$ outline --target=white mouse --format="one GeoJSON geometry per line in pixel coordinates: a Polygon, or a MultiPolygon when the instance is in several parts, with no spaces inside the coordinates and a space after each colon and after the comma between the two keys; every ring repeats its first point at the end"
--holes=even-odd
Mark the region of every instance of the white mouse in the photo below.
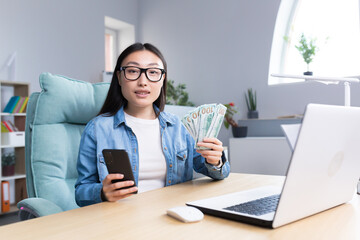
{"type": "Polygon", "coordinates": [[[190,222],[195,222],[199,221],[203,219],[204,215],[200,210],[194,207],[185,206],[181,206],[179,207],[175,207],[167,210],[167,214],[170,216],[175,218],[183,222],[189,223],[190,222]]]}

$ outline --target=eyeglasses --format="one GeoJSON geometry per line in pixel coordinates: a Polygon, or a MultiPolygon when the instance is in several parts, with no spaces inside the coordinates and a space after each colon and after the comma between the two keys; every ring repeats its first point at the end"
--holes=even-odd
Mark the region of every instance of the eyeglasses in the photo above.
{"type": "Polygon", "coordinates": [[[134,81],[138,79],[144,71],[148,80],[152,82],[156,82],[160,81],[165,71],[164,69],[156,68],[142,68],[131,66],[122,66],[124,67],[120,67],[120,71],[124,71],[124,75],[127,80],[134,81]]]}

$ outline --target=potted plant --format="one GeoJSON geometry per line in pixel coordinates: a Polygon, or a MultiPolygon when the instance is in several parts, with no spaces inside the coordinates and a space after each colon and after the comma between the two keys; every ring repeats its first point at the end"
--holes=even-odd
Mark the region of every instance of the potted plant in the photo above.
{"type": "Polygon", "coordinates": [[[309,69],[309,64],[312,62],[315,55],[318,50],[318,48],[315,44],[315,39],[311,38],[312,39],[307,40],[303,32],[302,34],[299,41],[299,45],[295,45],[295,47],[299,52],[302,56],[304,60],[307,65],[307,71],[303,73],[305,74],[303,75],[313,75],[313,74],[309,69]]]}
{"type": "Polygon", "coordinates": [[[245,97],[248,110],[247,117],[250,119],[254,119],[258,118],[257,103],[256,91],[253,91],[252,88],[249,88],[245,94],[245,97]]]}
{"type": "Polygon", "coordinates": [[[10,176],[14,175],[15,171],[15,155],[14,153],[10,153],[8,154],[3,154],[2,157],[2,176],[10,176]]]}
{"type": "Polygon", "coordinates": [[[188,94],[186,91],[186,85],[184,84],[178,84],[176,87],[174,81],[170,80],[168,80],[167,83],[166,100],[166,104],[174,105],[187,106],[195,106],[193,105],[195,104],[188,100],[188,94]]]}
{"type": "Polygon", "coordinates": [[[233,118],[234,114],[238,113],[237,112],[235,108],[235,105],[232,101],[231,103],[225,104],[224,105],[227,109],[225,116],[224,123],[225,128],[227,128],[228,129],[231,125],[232,129],[232,132],[234,137],[238,138],[239,137],[246,137],[247,135],[247,126],[239,126],[235,120],[233,118]]]}

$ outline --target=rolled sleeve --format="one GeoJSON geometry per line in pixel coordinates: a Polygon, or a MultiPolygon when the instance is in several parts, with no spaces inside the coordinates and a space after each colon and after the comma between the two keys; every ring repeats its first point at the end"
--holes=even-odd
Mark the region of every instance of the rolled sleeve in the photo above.
{"type": "Polygon", "coordinates": [[[78,179],[75,185],[75,193],[76,203],[80,206],[84,206],[96,203],[101,202],[101,193],[102,183],[99,182],[99,177],[97,167],[96,142],[93,133],[93,124],[89,123],[85,128],[81,139],[78,158],[77,165],[78,175],[78,179]]]}
{"type": "Polygon", "coordinates": [[[206,160],[199,154],[195,151],[196,153],[194,157],[194,170],[199,173],[201,173],[214,179],[220,180],[225,178],[229,175],[230,171],[230,166],[223,152],[221,160],[222,162],[222,166],[220,167],[216,166],[206,163],[206,160]]]}

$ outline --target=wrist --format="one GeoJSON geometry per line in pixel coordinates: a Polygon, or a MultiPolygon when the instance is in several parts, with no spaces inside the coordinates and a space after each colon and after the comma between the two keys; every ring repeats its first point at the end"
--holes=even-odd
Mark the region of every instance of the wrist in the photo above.
{"type": "Polygon", "coordinates": [[[214,165],[215,167],[220,168],[222,167],[223,163],[221,159],[220,159],[218,163],[218,165],[214,165]]]}

